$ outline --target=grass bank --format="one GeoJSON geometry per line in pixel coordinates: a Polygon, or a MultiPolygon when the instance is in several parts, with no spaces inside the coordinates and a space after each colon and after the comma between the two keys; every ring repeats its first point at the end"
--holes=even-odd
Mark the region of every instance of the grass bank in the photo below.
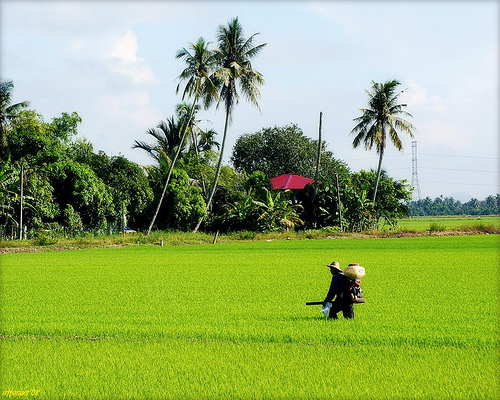
{"type": "Polygon", "coordinates": [[[484,217],[445,217],[411,218],[400,220],[395,227],[381,224],[380,229],[357,233],[340,233],[333,227],[314,230],[262,233],[245,231],[228,233],[176,232],[152,231],[149,236],[142,233],[121,235],[95,235],[88,233],[81,236],[73,237],[52,236],[48,234],[41,234],[36,238],[28,240],[0,240],[0,252],[23,252],[53,250],[78,249],[97,247],[117,247],[121,246],[160,245],[168,246],[220,243],[228,243],[250,241],[288,240],[376,237],[425,236],[432,235],[459,235],[496,234],[500,233],[500,216],[488,216],[484,217]]]}

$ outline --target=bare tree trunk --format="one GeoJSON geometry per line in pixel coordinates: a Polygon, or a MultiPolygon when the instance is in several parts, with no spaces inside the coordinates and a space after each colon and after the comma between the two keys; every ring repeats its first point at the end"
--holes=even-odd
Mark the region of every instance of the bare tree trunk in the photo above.
{"type": "Polygon", "coordinates": [[[376,178],[374,186],[373,196],[372,197],[372,201],[375,202],[378,186],[380,178],[381,172],[382,161],[384,153],[383,148],[380,154],[376,178]]]}
{"type": "Polygon", "coordinates": [[[376,178],[374,186],[373,194],[372,199],[373,203],[375,203],[376,196],[379,182],[381,173],[382,162],[385,150],[386,140],[386,134],[384,125],[383,122],[381,128],[382,132],[382,136],[380,146],[380,150],[379,159],[376,178]]]}
{"type": "MultiPolygon", "coordinates": [[[[192,138],[194,145],[196,155],[199,162],[200,156],[198,148],[198,142],[196,136],[196,135],[192,130],[192,138]]],[[[200,169],[200,178],[202,186],[202,192],[204,197],[206,197],[207,193],[206,192],[206,187],[203,173],[200,169]]]]}
{"type": "Polygon", "coordinates": [[[20,209],[19,230],[19,239],[23,240],[23,198],[24,200],[23,192],[24,168],[22,163],[21,162],[20,179],[20,209]]]}
{"type": "MultiPolygon", "coordinates": [[[[125,234],[125,229],[126,225],[125,216],[124,202],[122,199],[121,203],[122,223],[122,235],[124,238],[125,234]]],[[[149,232],[148,233],[149,235],[149,232]]]]}

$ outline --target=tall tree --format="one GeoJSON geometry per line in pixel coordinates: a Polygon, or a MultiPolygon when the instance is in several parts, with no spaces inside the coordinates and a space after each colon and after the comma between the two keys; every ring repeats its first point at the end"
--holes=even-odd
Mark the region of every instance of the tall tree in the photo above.
{"type": "Polygon", "coordinates": [[[217,132],[212,129],[203,130],[198,126],[200,120],[195,119],[195,115],[200,109],[200,105],[196,105],[193,114],[192,111],[193,104],[183,103],[177,105],[176,109],[179,116],[180,122],[182,124],[186,123],[188,131],[187,134],[190,134],[189,143],[189,151],[195,152],[198,156],[203,152],[210,150],[214,147],[218,149],[220,148],[220,144],[215,139],[217,132]]]}
{"type": "Polygon", "coordinates": [[[174,115],[164,121],[160,121],[155,128],[150,128],[145,132],[156,140],[154,143],[150,144],[144,141],[138,141],[136,140],[132,148],[138,148],[145,151],[157,161],[161,158],[167,158],[170,162],[172,153],[183,147],[180,134],[180,123],[175,121],[174,115]]]}
{"type": "Polygon", "coordinates": [[[194,118],[201,106],[183,103],[176,106],[177,115],[179,116],[179,123],[181,132],[184,128],[184,123],[187,126],[186,139],[189,145],[189,151],[194,151],[198,157],[201,152],[210,150],[215,147],[218,149],[220,147],[219,143],[215,141],[216,131],[212,129],[208,129],[205,131],[200,128],[198,124],[201,121],[194,118]],[[192,110],[193,106],[196,109],[192,110]],[[187,137],[189,134],[189,140],[187,137]]]}
{"type": "Polygon", "coordinates": [[[379,180],[380,180],[382,162],[387,143],[387,136],[397,149],[402,152],[403,148],[402,141],[398,135],[398,131],[406,132],[412,139],[415,128],[411,123],[398,116],[401,115],[413,117],[412,115],[402,109],[408,105],[398,103],[398,99],[402,91],[396,92],[397,87],[401,84],[398,80],[391,80],[382,84],[371,81],[371,91],[366,91],[369,99],[367,109],[361,109],[362,115],[354,119],[357,124],[350,133],[356,135],[353,141],[353,147],[356,148],[363,142],[365,149],[370,150],[374,145],[379,156],[377,173],[374,185],[372,197],[372,201],[375,202],[379,180]]]}
{"type": "MultiPolygon", "coordinates": [[[[187,65],[178,78],[182,81],[187,80],[182,99],[184,100],[185,96],[194,97],[193,104],[190,110],[189,115],[183,126],[180,143],[184,143],[194,114],[197,109],[197,103],[202,98],[205,108],[209,107],[217,95],[217,87],[210,77],[213,71],[214,61],[214,53],[208,48],[209,44],[201,36],[195,44],[191,43],[190,50],[184,48],[177,53],[176,58],[183,58],[187,65]]],[[[160,200],[147,232],[149,234],[156,219],[165,195],[167,187],[171,177],[172,171],[179,156],[181,148],[179,146],[170,165],[160,200]]],[[[179,92],[180,86],[180,82],[176,90],[179,92]]]]}
{"type": "MultiPolygon", "coordinates": [[[[215,57],[218,67],[214,75],[219,88],[218,107],[223,101],[226,114],[224,132],[216,172],[207,203],[207,212],[210,208],[220,173],[227,136],[228,128],[232,120],[232,112],[239,99],[238,87],[243,96],[260,110],[257,99],[261,96],[258,86],[265,84],[262,74],[252,67],[251,61],[267,44],[254,45],[254,40],[258,32],[246,39],[237,17],[229,22],[227,26],[220,25],[217,34],[218,47],[215,51],[215,57]]],[[[201,224],[201,218],[194,230],[196,232],[201,224]]]]}
{"type": "MultiPolygon", "coordinates": [[[[197,160],[200,161],[200,152],[205,152],[209,150],[213,147],[219,147],[219,144],[213,139],[217,133],[213,130],[202,131],[197,125],[199,121],[194,118],[196,112],[201,108],[197,105],[190,105],[186,103],[181,104],[177,105],[177,112],[181,120],[181,124],[186,124],[185,133],[190,132],[190,139],[189,152],[193,151],[196,155],[197,160]]],[[[205,179],[201,170],[200,172],[200,179],[204,198],[207,198],[205,179]]]]}
{"type": "Polygon", "coordinates": [[[14,85],[12,81],[5,81],[0,79],[0,159],[6,159],[8,149],[7,140],[7,136],[11,128],[11,123],[17,116],[20,110],[29,106],[29,102],[25,101],[16,104],[12,104],[12,92],[14,85]]]}
{"type": "MultiPolygon", "coordinates": [[[[314,178],[318,151],[318,141],[306,137],[301,129],[295,124],[282,127],[264,128],[253,134],[243,134],[236,140],[231,157],[231,162],[238,172],[244,172],[249,174],[260,171],[270,178],[289,173],[314,178]]],[[[350,175],[346,164],[342,161],[335,159],[332,152],[326,150],[327,143],[322,141],[321,161],[321,176],[333,182],[335,178],[335,173],[345,176],[350,175]]]]}

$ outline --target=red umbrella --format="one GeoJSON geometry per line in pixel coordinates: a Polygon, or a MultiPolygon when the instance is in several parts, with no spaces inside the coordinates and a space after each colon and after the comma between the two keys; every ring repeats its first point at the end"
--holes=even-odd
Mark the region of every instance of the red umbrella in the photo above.
{"type": "Polygon", "coordinates": [[[273,185],[273,189],[302,189],[308,184],[313,184],[315,179],[306,178],[298,175],[288,174],[284,174],[277,177],[270,179],[273,185]]]}

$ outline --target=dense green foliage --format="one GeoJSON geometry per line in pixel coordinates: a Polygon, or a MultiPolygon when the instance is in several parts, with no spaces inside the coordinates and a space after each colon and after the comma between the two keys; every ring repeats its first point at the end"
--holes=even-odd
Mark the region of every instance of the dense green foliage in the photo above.
{"type": "MultiPolygon", "coordinates": [[[[166,229],[174,227],[182,231],[191,230],[199,219],[205,215],[205,203],[201,194],[201,188],[189,184],[187,172],[181,170],[174,170],[172,176],[171,182],[166,191],[165,197],[159,212],[159,216],[155,226],[159,229],[166,229]]],[[[158,203],[160,192],[156,191],[154,205],[158,203]]]]}
{"type": "Polygon", "coordinates": [[[53,189],[54,201],[59,210],[65,209],[67,205],[71,205],[81,217],[84,225],[100,228],[104,227],[106,223],[106,217],[113,213],[111,193],[106,188],[103,182],[98,178],[93,170],[87,165],[69,161],[59,161],[48,165],[46,171],[49,182],[53,189]]]}
{"type": "Polygon", "coordinates": [[[498,398],[497,373],[499,367],[498,286],[489,284],[488,277],[497,275],[499,235],[457,237],[280,241],[191,246],[151,246],[3,255],[2,263],[2,286],[0,351],[2,355],[1,389],[38,389],[42,398],[253,398],[422,399],[498,398]],[[326,321],[319,312],[320,306],[305,306],[305,302],[324,299],[331,277],[324,265],[335,259],[342,265],[357,261],[368,271],[362,282],[367,303],[355,306],[355,320],[326,321]],[[478,273],[473,273],[462,266],[477,266],[478,273]]]}
{"type": "MultiPolygon", "coordinates": [[[[30,231],[37,231],[43,228],[67,228],[69,234],[76,234],[84,230],[108,230],[108,225],[122,226],[123,213],[131,215],[136,221],[152,199],[153,194],[146,176],[140,167],[121,156],[109,157],[103,153],[95,154],[92,145],[85,140],[72,139],[77,133],[77,127],[81,120],[77,113],[68,114],[64,113],[58,118],[54,118],[51,123],[46,123],[42,116],[31,110],[23,110],[18,115],[18,119],[14,122],[7,138],[9,157],[6,161],[12,170],[11,189],[18,193],[20,185],[20,166],[24,165],[23,185],[24,193],[24,207],[23,212],[24,222],[30,231]]],[[[18,195],[10,202],[14,204],[12,223],[17,223],[18,219],[20,199],[18,195]]]]}
{"type": "Polygon", "coordinates": [[[484,200],[472,199],[464,203],[461,202],[452,198],[442,196],[432,199],[428,197],[421,200],[411,201],[409,204],[410,214],[413,216],[433,216],[456,215],[500,215],[500,193],[494,196],[490,195],[484,200]]]}
{"type": "MultiPolygon", "coordinates": [[[[318,151],[318,141],[308,138],[298,126],[294,124],[282,127],[265,128],[255,134],[245,134],[239,137],[234,145],[231,160],[236,170],[250,174],[260,171],[270,178],[289,173],[311,178],[315,178],[316,168],[316,159],[318,151]]],[[[322,146],[320,163],[322,176],[329,181],[335,181],[335,173],[345,178],[351,172],[345,163],[334,158],[332,152],[324,150],[327,144],[323,141],[322,146]]]]}
{"type": "Polygon", "coordinates": [[[373,171],[361,171],[348,175],[339,176],[338,191],[336,181],[329,181],[321,176],[322,182],[318,186],[315,195],[313,185],[307,185],[305,189],[295,193],[297,199],[304,208],[302,216],[307,223],[306,227],[317,228],[332,226],[340,227],[341,219],[343,229],[351,232],[372,229],[377,221],[382,218],[389,224],[394,226],[397,220],[408,215],[408,210],[406,203],[411,197],[411,193],[406,181],[395,181],[382,170],[378,190],[378,199],[376,203],[370,200],[373,189],[373,184],[377,174],[373,171]]]}
{"type": "Polygon", "coordinates": [[[108,188],[113,198],[113,206],[115,211],[115,215],[128,215],[128,222],[134,226],[141,226],[141,223],[146,213],[147,208],[153,197],[153,193],[146,175],[139,165],[128,160],[122,156],[106,157],[102,155],[94,157],[91,165],[98,176],[108,188]]]}
{"type": "MultiPolygon", "coordinates": [[[[171,164],[171,156],[181,142],[171,139],[172,135],[179,137],[180,127],[187,123],[185,107],[178,107],[178,122],[173,118],[147,133],[156,139],[154,143],[136,142],[136,147],[151,153],[156,164],[143,168],[121,156],[108,156],[102,152],[95,153],[92,144],[84,139],[77,138],[77,127],[82,122],[77,113],[64,113],[49,124],[33,110],[20,111],[18,121],[14,122],[7,138],[10,157],[4,160],[0,185],[2,192],[2,226],[16,225],[19,218],[20,165],[24,165],[23,185],[24,189],[24,225],[28,227],[28,236],[36,235],[41,229],[62,230],[68,235],[78,235],[85,231],[110,232],[128,225],[144,231],[164,190],[165,202],[159,207],[154,229],[191,230],[206,213],[206,201],[209,195],[207,183],[215,179],[218,154],[209,148],[218,144],[193,124],[190,129],[190,146],[186,144],[167,188],[164,183],[171,164]]],[[[269,180],[272,169],[267,172],[240,169],[240,172],[228,166],[221,166],[213,204],[204,225],[206,230],[234,231],[239,230],[270,231],[337,226],[340,231],[339,196],[341,205],[343,229],[352,231],[369,229],[381,215],[392,220],[404,216],[404,203],[408,197],[404,182],[396,182],[384,174],[380,191],[382,200],[376,206],[358,199],[371,187],[374,177],[373,173],[351,173],[342,161],[335,160],[329,152],[323,152],[321,179],[315,195],[312,186],[291,192],[274,192],[269,180]],[[336,189],[337,176],[339,180],[339,193],[336,189]]],[[[297,126],[289,126],[282,128],[265,129],[255,135],[264,136],[269,143],[283,143],[278,147],[286,152],[285,144],[301,141],[302,165],[309,169],[290,171],[297,173],[313,173],[317,143],[305,137],[297,126]],[[293,135],[297,141],[289,140],[293,135]]],[[[270,165],[280,165],[281,159],[276,152],[277,162],[272,154],[265,156],[270,165]]],[[[238,156],[245,156],[241,149],[238,156]]]]}

